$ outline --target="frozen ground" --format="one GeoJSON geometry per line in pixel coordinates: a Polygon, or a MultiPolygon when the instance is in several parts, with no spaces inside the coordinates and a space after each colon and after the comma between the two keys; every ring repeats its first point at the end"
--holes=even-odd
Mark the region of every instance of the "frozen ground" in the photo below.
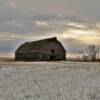
{"type": "Polygon", "coordinates": [[[64,62],[0,62],[0,100],[100,100],[100,63],[88,63],[64,62]]]}

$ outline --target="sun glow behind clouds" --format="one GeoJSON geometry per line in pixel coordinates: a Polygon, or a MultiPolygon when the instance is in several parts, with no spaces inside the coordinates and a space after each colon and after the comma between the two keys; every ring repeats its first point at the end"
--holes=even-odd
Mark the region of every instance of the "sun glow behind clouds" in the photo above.
{"type": "Polygon", "coordinates": [[[90,44],[100,45],[100,39],[99,32],[96,30],[84,30],[74,29],[71,29],[67,30],[61,33],[62,35],[61,36],[65,38],[72,38],[82,41],[83,43],[90,44]]]}

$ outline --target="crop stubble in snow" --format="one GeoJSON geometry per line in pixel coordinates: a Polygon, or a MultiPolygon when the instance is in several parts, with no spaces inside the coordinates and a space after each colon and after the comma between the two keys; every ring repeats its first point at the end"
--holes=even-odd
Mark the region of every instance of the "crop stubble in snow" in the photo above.
{"type": "Polygon", "coordinates": [[[100,100],[100,64],[98,63],[85,63],[79,62],[81,63],[75,62],[0,62],[0,100],[100,100]]]}

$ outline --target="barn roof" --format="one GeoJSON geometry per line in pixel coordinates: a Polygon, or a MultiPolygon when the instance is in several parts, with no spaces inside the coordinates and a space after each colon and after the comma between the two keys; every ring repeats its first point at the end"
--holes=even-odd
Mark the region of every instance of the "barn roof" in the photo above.
{"type": "Polygon", "coordinates": [[[21,45],[16,51],[17,52],[37,52],[37,50],[39,50],[41,48],[43,48],[41,47],[45,45],[45,43],[49,43],[51,41],[55,41],[61,45],[64,51],[65,51],[64,47],[62,45],[57,39],[56,37],[52,37],[54,38],[49,38],[41,40],[35,41],[27,42],[21,45]]]}

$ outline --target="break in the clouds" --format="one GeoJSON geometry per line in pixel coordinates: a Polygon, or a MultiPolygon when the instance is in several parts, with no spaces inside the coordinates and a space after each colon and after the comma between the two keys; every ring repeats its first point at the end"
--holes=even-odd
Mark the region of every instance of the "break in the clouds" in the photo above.
{"type": "Polygon", "coordinates": [[[98,0],[0,0],[0,52],[11,52],[15,50],[19,44],[23,43],[21,42],[36,40],[49,37],[57,36],[59,40],[61,40],[66,49],[66,50],[72,51],[77,51],[84,48],[89,45],[92,44],[100,45],[100,12],[99,14],[100,8],[100,1],[98,0]]]}

